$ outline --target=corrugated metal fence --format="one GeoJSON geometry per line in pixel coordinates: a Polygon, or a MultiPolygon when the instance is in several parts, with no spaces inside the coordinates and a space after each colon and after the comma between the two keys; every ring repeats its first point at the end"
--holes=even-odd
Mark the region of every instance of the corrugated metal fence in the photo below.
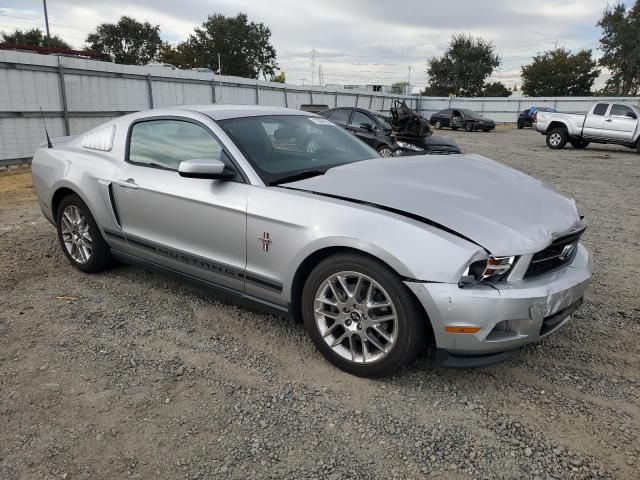
{"type": "MultiPolygon", "coordinates": [[[[13,51],[0,51],[0,166],[29,161],[34,150],[44,139],[40,108],[44,113],[51,137],[80,134],[115,116],[146,109],[191,104],[225,103],[230,104],[255,104],[299,108],[304,104],[323,104],[329,107],[344,106],[358,106],[374,110],[387,111],[395,99],[406,98],[410,106],[428,117],[434,112],[447,108],[470,108],[500,123],[515,122],[520,111],[531,106],[549,106],[566,112],[585,112],[596,99],[591,97],[525,98],[459,98],[403,97],[362,90],[338,90],[319,87],[297,86],[189,71],[173,70],[156,66],[128,66],[90,60],[13,51]]],[[[638,98],[614,98],[610,100],[639,103],[638,98]]]]}
{"type": "MultiPolygon", "coordinates": [[[[115,116],[146,109],[191,104],[255,104],[286,107],[299,109],[302,104],[322,104],[331,107],[356,105],[374,110],[388,110],[393,100],[401,97],[363,90],[337,90],[319,87],[297,86],[226,76],[215,76],[211,73],[175,70],[157,66],[129,66],[76,58],[60,57],[13,51],[0,51],[0,165],[28,162],[34,151],[44,140],[40,108],[44,113],[51,137],[80,134],[115,116]]],[[[406,97],[412,107],[417,108],[420,100],[416,97],[406,97]]]]}

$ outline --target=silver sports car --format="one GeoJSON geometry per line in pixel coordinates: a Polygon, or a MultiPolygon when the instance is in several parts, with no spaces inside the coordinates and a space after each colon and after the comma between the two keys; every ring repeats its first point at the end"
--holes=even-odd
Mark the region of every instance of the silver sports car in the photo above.
{"type": "Polygon", "coordinates": [[[478,155],[432,156],[381,158],[363,143],[321,116],[288,109],[250,106],[206,105],[141,112],[116,118],[79,137],[64,137],[36,151],[33,161],[33,178],[44,215],[56,227],[62,249],[73,266],[89,274],[107,268],[111,257],[178,275],[235,296],[273,312],[302,319],[316,347],[336,366],[359,376],[382,376],[410,362],[429,341],[435,346],[439,361],[450,366],[482,366],[505,359],[517,348],[555,332],[581,303],[591,275],[591,258],[579,239],[585,227],[573,200],[525,174],[478,155]]]}

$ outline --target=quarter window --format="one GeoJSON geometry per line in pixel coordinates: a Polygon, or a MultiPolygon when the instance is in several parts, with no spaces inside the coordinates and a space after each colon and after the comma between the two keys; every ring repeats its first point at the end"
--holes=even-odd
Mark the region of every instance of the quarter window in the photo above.
{"type": "Polygon", "coordinates": [[[143,121],[134,124],[131,131],[128,160],[133,163],[173,170],[177,170],[182,161],[196,159],[212,159],[225,161],[221,156],[222,146],[209,132],[199,125],[186,121],[168,119],[143,121]]]}
{"type": "Polygon", "coordinates": [[[629,107],[625,105],[613,104],[611,111],[610,116],[616,116],[632,118],[637,118],[635,112],[629,107]]]}
{"type": "Polygon", "coordinates": [[[600,103],[595,106],[593,113],[593,115],[604,116],[608,108],[608,104],[604,103],[600,103]]]}

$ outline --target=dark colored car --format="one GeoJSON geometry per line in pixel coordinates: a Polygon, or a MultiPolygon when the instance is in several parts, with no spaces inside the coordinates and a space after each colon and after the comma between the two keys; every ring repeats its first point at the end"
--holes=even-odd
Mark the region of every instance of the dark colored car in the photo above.
{"type": "Polygon", "coordinates": [[[535,123],[535,117],[538,111],[549,112],[556,112],[555,108],[547,107],[537,107],[533,106],[529,108],[522,111],[519,115],[517,122],[517,128],[522,129],[526,127],[532,127],[533,123],[535,123]]]}
{"type": "Polygon", "coordinates": [[[432,115],[429,121],[432,126],[436,129],[440,129],[444,127],[448,127],[454,130],[463,128],[467,131],[483,130],[487,132],[496,128],[495,121],[482,116],[476,112],[468,109],[456,108],[442,110],[432,115]]]}
{"type": "Polygon", "coordinates": [[[339,107],[318,113],[325,117],[353,134],[378,151],[382,157],[430,154],[453,154],[462,153],[459,147],[452,140],[437,136],[429,135],[419,136],[395,134],[388,115],[360,108],[348,107],[339,107]]]}

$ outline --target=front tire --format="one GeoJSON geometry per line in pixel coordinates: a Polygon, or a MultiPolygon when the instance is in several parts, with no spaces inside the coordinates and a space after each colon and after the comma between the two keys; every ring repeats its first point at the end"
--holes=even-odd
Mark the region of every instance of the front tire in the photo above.
{"type": "Polygon", "coordinates": [[[577,139],[571,139],[570,142],[573,148],[580,149],[586,148],[590,143],[591,142],[583,140],[577,139]]]}
{"type": "Polygon", "coordinates": [[[437,120],[434,125],[434,127],[436,130],[440,130],[442,127],[441,121],[439,120],[437,120]]]}
{"type": "Polygon", "coordinates": [[[378,147],[377,151],[380,155],[382,157],[391,157],[393,156],[393,152],[388,146],[384,145],[379,147],[378,147]]]}
{"type": "Polygon", "coordinates": [[[474,131],[473,124],[471,122],[467,122],[466,124],[465,122],[465,131],[469,132],[473,132],[474,131]]]}
{"type": "Polygon", "coordinates": [[[523,129],[524,127],[524,126],[523,122],[518,121],[517,124],[517,128],[519,129],[523,129]]]}
{"type": "Polygon", "coordinates": [[[354,375],[365,377],[376,377],[387,375],[411,362],[424,346],[427,319],[417,301],[403,284],[401,278],[393,271],[382,263],[363,255],[346,253],[333,255],[319,263],[313,270],[306,281],[302,295],[302,312],[305,326],[315,345],[328,360],[339,368],[354,375]]]}
{"type": "Polygon", "coordinates": [[[86,273],[97,273],[107,268],[110,262],[110,249],[104,240],[98,227],[89,209],[82,199],[77,194],[70,194],[62,199],[56,211],[56,223],[59,242],[66,257],[73,266],[86,273]]]}
{"type": "Polygon", "coordinates": [[[568,134],[565,128],[557,128],[548,132],[546,138],[546,143],[549,149],[560,149],[564,148],[568,140],[568,134]]]}

